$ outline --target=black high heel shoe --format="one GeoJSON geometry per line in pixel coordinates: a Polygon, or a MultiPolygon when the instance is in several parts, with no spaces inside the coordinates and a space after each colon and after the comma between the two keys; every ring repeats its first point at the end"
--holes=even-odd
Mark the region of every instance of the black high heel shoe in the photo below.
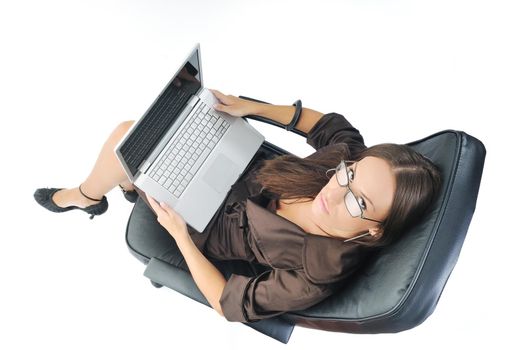
{"type": "Polygon", "coordinates": [[[82,195],[87,198],[93,201],[101,201],[99,203],[83,208],[76,206],[60,207],[53,202],[52,198],[53,194],[64,188],[40,188],[35,191],[34,196],[35,200],[42,206],[47,209],[53,212],[64,212],[69,211],[75,209],[79,209],[91,215],[90,218],[91,220],[96,215],[100,215],[104,213],[108,208],[108,202],[106,196],[101,199],[94,199],[89,197],[83,193],[79,185],[79,190],[82,195]]]}
{"type": "Polygon", "coordinates": [[[134,190],[126,191],[119,183],[119,187],[120,187],[122,191],[124,196],[129,202],[134,203],[136,202],[138,197],[138,193],[134,190]]]}

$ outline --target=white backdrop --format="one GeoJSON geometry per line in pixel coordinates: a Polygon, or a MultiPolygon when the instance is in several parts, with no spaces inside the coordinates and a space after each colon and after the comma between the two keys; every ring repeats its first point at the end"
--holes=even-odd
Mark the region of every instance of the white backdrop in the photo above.
{"type": "MultiPolygon", "coordinates": [[[[38,206],[31,197],[37,187],[75,187],[87,176],[105,139],[119,122],[140,117],[196,42],[201,42],[205,85],[228,94],[249,96],[276,104],[291,104],[300,97],[305,106],[325,113],[334,111],[345,115],[362,133],[368,146],[383,142],[407,143],[444,129],[462,130],[485,142],[487,156],[476,210],[458,261],[434,313],[420,326],[398,334],[362,335],[329,332],[297,327],[287,347],[291,349],[348,347],[358,349],[447,349],[456,345],[525,348],[522,323],[526,311],[524,279],[525,205],[523,126],[527,110],[526,4],[522,1],[211,1],[15,1],[0,4],[0,87],[2,176],[0,264],[2,282],[0,308],[0,349],[182,348],[196,345],[223,349],[280,348],[284,345],[241,324],[228,322],[213,310],[167,288],[155,289],[142,274],[145,267],[129,253],[123,236],[132,206],[117,189],[108,193],[109,211],[91,221],[81,210],[55,215],[38,206]]],[[[285,131],[265,129],[266,138],[302,156],[313,151],[300,137],[290,134],[284,142],[285,131]]]]}

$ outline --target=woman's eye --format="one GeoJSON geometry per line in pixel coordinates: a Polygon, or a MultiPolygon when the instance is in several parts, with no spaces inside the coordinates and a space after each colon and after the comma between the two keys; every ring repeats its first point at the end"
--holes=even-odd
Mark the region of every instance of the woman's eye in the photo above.
{"type": "Polygon", "coordinates": [[[359,198],[359,205],[363,208],[361,209],[366,210],[366,206],[365,202],[363,198],[359,198]]]}

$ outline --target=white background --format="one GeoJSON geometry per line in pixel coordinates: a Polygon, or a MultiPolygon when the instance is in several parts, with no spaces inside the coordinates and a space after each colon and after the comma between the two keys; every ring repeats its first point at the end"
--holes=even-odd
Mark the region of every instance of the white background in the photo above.
{"type": "MultiPolygon", "coordinates": [[[[109,211],[91,221],[83,211],[53,214],[38,206],[31,196],[38,187],[74,187],[86,178],[105,139],[119,122],[140,117],[196,42],[201,42],[205,85],[228,94],[249,96],[276,104],[291,104],[300,97],[305,106],[325,113],[342,112],[361,132],[368,146],[384,142],[406,143],[445,129],[463,130],[484,142],[487,154],[477,205],[461,254],[434,313],[420,326],[398,334],[364,335],[328,332],[296,327],[287,347],[291,349],[319,348],[392,349],[448,349],[454,347],[525,348],[524,323],[526,289],[521,283],[525,275],[525,206],[524,125],[527,91],[526,6],[524,1],[202,1],[13,1],[0,4],[0,85],[2,177],[0,258],[1,262],[0,349],[185,348],[199,346],[228,349],[284,348],[282,344],[239,323],[228,322],[211,309],[167,288],[155,289],[142,274],[145,267],[129,253],[123,236],[132,206],[116,188],[108,194],[109,211]]],[[[271,141],[303,156],[313,150],[298,136],[277,131],[263,130],[271,141]]]]}

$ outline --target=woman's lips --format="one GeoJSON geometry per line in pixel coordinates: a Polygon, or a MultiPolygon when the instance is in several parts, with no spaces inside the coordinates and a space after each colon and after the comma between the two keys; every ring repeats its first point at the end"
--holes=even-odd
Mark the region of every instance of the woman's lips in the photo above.
{"type": "Polygon", "coordinates": [[[320,197],[319,202],[322,209],[328,214],[329,214],[329,210],[327,204],[327,202],[326,202],[324,197],[321,194],[320,197]]]}

